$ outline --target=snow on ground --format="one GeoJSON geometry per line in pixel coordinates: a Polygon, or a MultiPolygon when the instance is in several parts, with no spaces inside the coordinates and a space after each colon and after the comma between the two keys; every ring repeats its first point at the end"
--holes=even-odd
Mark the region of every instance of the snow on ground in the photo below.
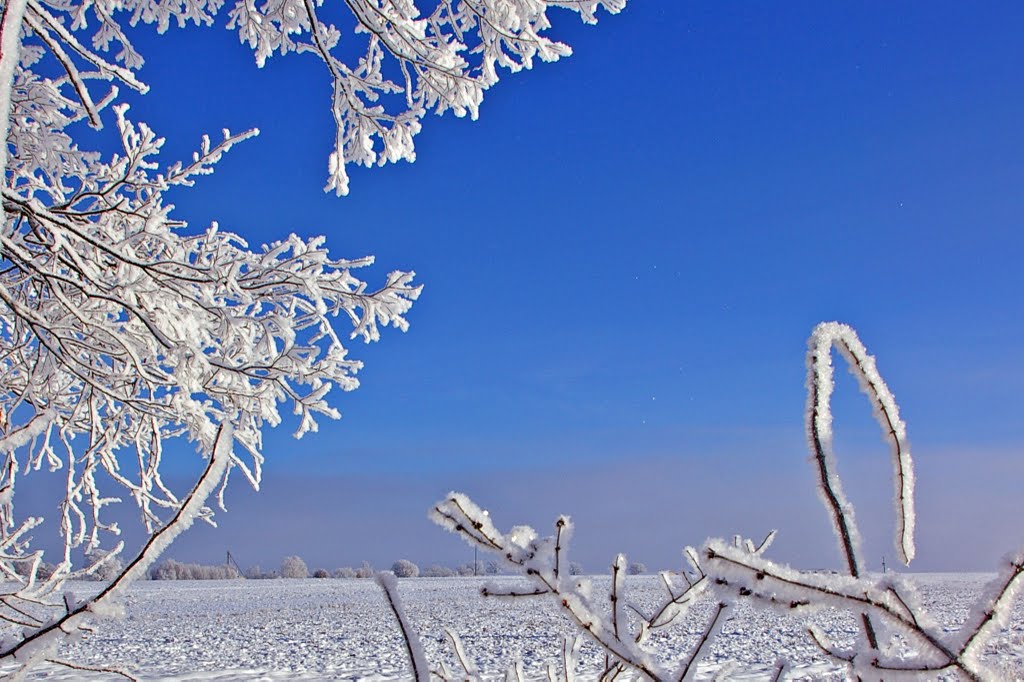
{"type": "MultiPolygon", "coordinates": [[[[124,667],[143,680],[395,680],[409,677],[401,636],[379,588],[371,580],[278,580],[254,581],[144,582],[131,586],[123,620],[100,622],[98,633],[61,651],[62,658],[86,665],[124,667]]],[[[400,591],[409,617],[421,633],[430,664],[454,660],[443,633],[448,626],[461,636],[467,653],[488,677],[499,678],[516,658],[522,659],[528,677],[546,676],[547,662],[558,660],[562,634],[571,631],[551,600],[485,600],[477,594],[483,578],[418,579],[400,580],[400,591]]],[[[728,659],[739,662],[728,679],[765,680],[780,652],[795,664],[792,679],[843,680],[842,670],[824,661],[803,634],[803,621],[788,616],[741,606],[700,668],[707,679],[728,659]]],[[[956,629],[989,576],[980,575],[931,574],[914,576],[930,613],[943,627],[956,629]]],[[[1018,603],[1012,623],[986,650],[987,661],[999,665],[1006,679],[1024,679],[1024,605],[1018,603]]],[[[691,646],[703,626],[709,603],[681,625],[652,639],[660,657],[679,656],[691,646]]],[[[657,576],[631,576],[627,581],[628,599],[645,611],[663,596],[657,576]]],[[[851,639],[857,629],[853,618],[842,612],[823,612],[813,619],[836,640],[851,639]]],[[[594,679],[602,662],[596,648],[588,643],[583,646],[579,671],[583,679],[594,679]]],[[[55,667],[33,670],[29,680],[81,680],[84,673],[55,667]]],[[[76,592],[84,595],[95,586],[76,585],[76,592]]],[[[608,579],[596,578],[595,589],[606,588],[608,579]]],[[[499,578],[514,583],[518,578],[499,578]]]]}

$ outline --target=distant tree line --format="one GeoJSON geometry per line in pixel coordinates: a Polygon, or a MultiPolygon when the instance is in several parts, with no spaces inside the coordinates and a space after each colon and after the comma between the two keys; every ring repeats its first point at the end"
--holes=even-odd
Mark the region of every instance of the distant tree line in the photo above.
{"type": "Polygon", "coordinates": [[[181,563],[170,558],[153,567],[150,571],[150,578],[154,580],[216,580],[235,579],[240,577],[236,568],[228,565],[204,565],[196,563],[181,563]]]}
{"type": "MultiPolygon", "coordinates": [[[[358,567],[342,567],[330,571],[321,567],[310,571],[304,560],[297,556],[288,556],[283,559],[279,569],[266,571],[256,564],[245,571],[244,577],[248,579],[305,579],[310,577],[320,579],[366,579],[374,577],[377,571],[371,563],[365,561],[358,567]]],[[[435,578],[485,576],[493,576],[501,573],[499,563],[493,560],[485,562],[481,561],[462,564],[454,568],[438,564],[433,564],[423,569],[409,559],[400,559],[393,564],[390,570],[398,578],[435,578]]],[[[169,558],[151,569],[150,578],[154,580],[217,580],[234,579],[243,577],[235,566],[223,564],[213,565],[179,562],[169,558]]],[[[101,564],[95,578],[101,580],[120,563],[115,558],[109,567],[101,564]]],[[[647,569],[641,562],[629,565],[629,574],[634,575],[645,573],[647,569]]],[[[582,564],[571,562],[568,570],[571,575],[581,575],[584,571],[582,564]]]]}

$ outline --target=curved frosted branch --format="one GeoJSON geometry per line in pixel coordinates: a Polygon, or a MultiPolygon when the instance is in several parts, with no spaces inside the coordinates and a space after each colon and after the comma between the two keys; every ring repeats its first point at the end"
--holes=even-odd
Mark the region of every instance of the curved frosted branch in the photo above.
{"type": "Polygon", "coordinates": [[[894,472],[896,525],[895,546],[901,560],[909,565],[915,555],[914,536],[914,472],[904,423],[901,419],[894,397],[877,370],[874,357],[869,355],[854,330],[847,325],[836,322],[818,324],[808,341],[806,430],[813,461],[819,473],[819,492],[831,516],[850,574],[856,577],[861,574],[860,539],[852,505],[846,496],[836,469],[836,461],[832,445],[833,437],[831,403],[834,381],[830,350],[835,346],[847,361],[862,390],[871,402],[874,416],[890,446],[894,472]]]}

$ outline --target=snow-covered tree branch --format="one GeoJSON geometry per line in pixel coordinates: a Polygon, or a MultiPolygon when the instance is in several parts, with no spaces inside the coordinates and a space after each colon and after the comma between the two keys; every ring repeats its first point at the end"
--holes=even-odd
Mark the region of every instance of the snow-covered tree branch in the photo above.
{"type": "MultiPolygon", "coordinates": [[[[222,494],[230,471],[237,470],[255,487],[261,482],[263,429],[281,424],[283,407],[297,415],[296,437],[317,429],[317,418],[339,416],[327,400],[331,389],[354,390],[361,363],[349,357],[348,341],[378,341],[381,327],[407,328],[406,314],[421,292],[411,272],[393,271],[376,287],[357,277],[373,258],[331,258],[324,239],[290,236],[257,248],[214,223],[197,231],[175,219],[165,195],[171,189],[191,187],[239,143],[257,136],[257,129],[202,138],[191,158],[170,162],[158,158],[165,141],[146,124],[131,119],[121,89],[145,94],[149,87],[136,75],[144,60],[132,41],[132,27],[152,23],[161,34],[173,24],[211,25],[223,7],[221,0],[182,2],[83,0],[4,0],[0,25],[0,164],[3,171],[0,208],[0,574],[19,585],[0,597],[0,657],[19,657],[43,625],[77,612],[60,599],[61,586],[70,576],[103,575],[121,563],[122,545],[101,551],[99,547],[121,531],[104,510],[125,497],[137,506],[150,537],[169,537],[168,529],[192,523],[182,515],[191,500],[207,497],[212,478],[222,494]],[[51,573],[31,538],[43,519],[19,516],[15,493],[19,478],[44,468],[63,478],[65,490],[57,508],[63,551],[51,573]],[[224,432],[226,461],[183,498],[162,477],[165,446],[172,438],[190,439],[201,456],[213,462],[224,432]],[[115,127],[114,149],[90,141],[89,128],[115,127]],[[97,557],[83,567],[75,564],[82,556],[97,557]]],[[[593,24],[599,7],[617,13],[625,0],[445,0],[418,5],[412,0],[353,0],[328,8],[319,0],[238,0],[225,11],[224,22],[252,50],[260,67],[271,55],[305,51],[322,59],[334,91],[330,111],[337,127],[327,188],[341,194],[348,192],[347,163],[377,164],[415,158],[413,140],[427,111],[476,117],[485,90],[498,80],[498,66],[514,71],[569,54],[569,47],[545,37],[549,8],[567,9],[593,24]]],[[[137,573],[138,556],[114,582],[119,585],[137,573]]]]}
{"type": "MultiPolygon", "coordinates": [[[[623,0],[345,0],[342,12],[320,0],[237,0],[226,12],[227,26],[253,51],[257,65],[262,67],[273,54],[312,53],[321,59],[332,87],[331,110],[337,131],[329,157],[326,190],[345,195],[349,190],[348,163],[370,166],[416,158],[414,141],[428,112],[476,118],[486,90],[498,82],[501,67],[513,72],[531,68],[537,59],[550,62],[572,53],[569,46],[544,35],[551,25],[548,13],[551,8],[573,11],[586,23],[596,23],[599,7],[616,14],[626,5],[623,0]]],[[[68,109],[68,115],[88,120],[95,128],[102,125],[100,111],[116,93],[116,87],[98,101],[90,90],[89,80],[115,81],[142,92],[147,88],[133,74],[144,62],[126,29],[139,23],[154,24],[161,33],[172,24],[212,24],[224,3],[219,0],[163,3],[146,0],[126,2],[71,2],[64,0],[15,0],[3,16],[10,19],[15,43],[20,25],[33,34],[32,61],[45,50],[58,64],[64,76],[47,83],[56,87],[40,105],[53,111],[68,109]],[[102,55],[117,52],[111,60],[102,55]]]]}

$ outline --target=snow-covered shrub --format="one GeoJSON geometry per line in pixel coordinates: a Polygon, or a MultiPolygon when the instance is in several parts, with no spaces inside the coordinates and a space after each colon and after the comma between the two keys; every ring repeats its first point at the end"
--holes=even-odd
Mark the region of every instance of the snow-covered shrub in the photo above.
{"type": "Polygon", "coordinates": [[[38,580],[45,581],[53,575],[57,568],[55,565],[42,561],[36,561],[31,558],[12,562],[13,570],[19,578],[30,580],[38,580]]]}
{"type": "Polygon", "coordinates": [[[627,568],[627,573],[630,575],[641,575],[647,572],[647,568],[645,564],[641,562],[635,562],[629,564],[627,568]]]}
{"type": "Polygon", "coordinates": [[[360,567],[355,570],[355,578],[362,579],[368,579],[372,578],[376,575],[376,571],[368,561],[364,561],[360,567]]]}
{"type": "Polygon", "coordinates": [[[343,579],[353,579],[357,577],[357,572],[355,568],[349,567],[343,567],[336,569],[333,573],[333,577],[343,579]]]}
{"type": "Polygon", "coordinates": [[[452,577],[456,575],[455,571],[448,567],[436,564],[434,564],[423,570],[421,574],[423,577],[442,578],[452,577]]]}
{"type": "Polygon", "coordinates": [[[404,559],[400,559],[394,563],[391,570],[397,578],[414,578],[420,576],[420,570],[418,566],[411,561],[404,559]]]}
{"type": "Polygon", "coordinates": [[[322,579],[330,578],[331,576],[330,572],[322,568],[318,568],[313,571],[312,576],[313,578],[322,579]]]}
{"type": "Polygon", "coordinates": [[[458,576],[463,577],[467,577],[483,575],[485,574],[485,567],[482,561],[464,563],[456,567],[455,571],[458,576]]]}
{"type": "Polygon", "coordinates": [[[280,572],[281,578],[296,579],[304,579],[309,577],[309,572],[306,564],[299,556],[286,556],[282,561],[280,572]]]}
{"type": "Polygon", "coordinates": [[[255,579],[259,580],[264,579],[276,579],[281,577],[278,571],[274,570],[268,571],[264,571],[258,564],[249,568],[245,572],[245,577],[248,579],[255,579]]]}
{"type": "Polygon", "coordinates": [[[180,573],[179,568],[180,564],[176,561],[172,559],[168,559],[156,565],[150,569],[149,575],[152,580],[178,580],[180,573]]]}
{"type": "Polygon", "coordinates": [[[584,570],[582,565],[578,562],[573,561],[569,563],[569,574],[573,576],[579,576],[584,574],[584,570]]]}

